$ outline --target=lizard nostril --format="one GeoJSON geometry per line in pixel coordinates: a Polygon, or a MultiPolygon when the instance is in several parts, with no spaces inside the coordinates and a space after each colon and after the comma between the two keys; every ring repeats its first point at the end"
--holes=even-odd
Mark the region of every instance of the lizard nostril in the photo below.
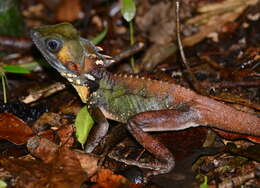
{"type": "Polygon", "coordinates": [[[33,39],[34,38],[39,36],[39,34],[36,30],[32,29],[30,31],[30,35],[33,39]]]}

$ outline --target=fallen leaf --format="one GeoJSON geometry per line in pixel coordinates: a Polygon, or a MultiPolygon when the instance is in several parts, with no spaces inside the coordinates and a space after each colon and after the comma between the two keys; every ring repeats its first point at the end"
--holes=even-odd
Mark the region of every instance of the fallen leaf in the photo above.
{"type": "Polygon", "coordinates": [[[214,129],[214,131],[218,133],[218,134],[226,139],[230,140],[245,139],[252,141],[252,142],[260,144],[260,137],[258,137],[247,135],[238,134],[229,132],[226,132],[218,129],[214,129]]]}
{"type": "Polygon", "coordinates": [[[42,131],[46,129],[46,125],[55,127],[54,126],[58,127],[62,125],[61,122],[62,117],[61,116],[60,114],[51,112],[46,112],[44,113],[33,123],[32,127],[34,131],[34,132],[38,132],[42,131]]]}
{"type": "Polygon", "coordinates": [[[16,177],[16,187],[39,188],[45,187],[66,188],[80,188],[82,184],[97,172],[98,168],[97,164],[100,158],[72,150],[66,147],[60,147],[54,143],[44,138],[37,136],[29,139],[27,146],[30,152],[35,156],[41,160],[24,159],[10,158],[8,159],[4,158],[0,158],[0,163],[2,167],[16,177]]]}
{"type": "Polygon", "coordinates": [[[69,147],[73,145],[74,141],[73,132],[74,134],[74,129],[72,125],[64,125],[62,126],[58,129],[57,134],[59,136],[60,142],[59,144],[64,146],[69,147]]]}
{"type": "Polygon", "coordinates": [[[122,188],[120,187],[129,188],[140,188],[145,187],[144,184],[136,184],[132,183],[129,181],[124,177],[120,175],[113,174],[113,172],[107,169],[102,169],[92,178],[92,182],[93,181],[97,183],[96,185],[92,186],[92,188],[112,188],[110,187],[117,188],[122,188]]]}
{"type": "Polygon", "coordinates": [[[45,164],[38,160],[33,160],[29,161],[20,159],[0,159],[0,163],[2,167],[16,177],[16,187],[37,188],[53,187],[58,188],[79,188],[83,182],[87,179],[87,174],[82,171],[78,166],[71,162],[75,161],[69,161],[71,164],[66,166],[71,168],[70,169],[59,165],[61,162],[57,161],[58,164],[51,163],[49,164],[45,164]]]}
{"type": "Polygon", "coordinates": [[[12,114],[8,113],[1,113],[0,116],[0,138],[7,140],[13,143],[18,145],[23,144],[25,144],[29,138],[33,136],[34,134],[32,130],[24,121],[17,117],[12,114]]]}
{"type": "Polygon", "coordinates": [[[90,177],[94,174],[95,174],[98,168],[97,164],[101,157],[97,157],[90,154],[83,153],[69,149],[68,147],[63,147],[65,146],[60,147],[54,143],[46,139],[35,136],[28,141],[27,145],[28,149],[32,154],[38,158],[40,158],[45,163],[55,163],[52,165],[57,166],[64,166],[62,167],[64,170],[71,168],[80,169],[90,177]]]}
{"type": "Polygon", "coordinates": [[[62,0],[58,6],[57,10],[56,11],[56,16],[55,16],[57,21],[74,21],[74,20],[79,18],[81,10],[80,0],[72,0],[74,1],[68,0],[62,0]]]}

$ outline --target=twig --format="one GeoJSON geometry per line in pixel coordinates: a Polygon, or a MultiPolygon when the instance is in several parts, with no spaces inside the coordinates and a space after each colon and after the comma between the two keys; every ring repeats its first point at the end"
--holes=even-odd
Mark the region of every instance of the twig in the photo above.
{"type": "Polygon", "coordinates": [[[251,80],[253,81],[249,80],[251,81],[223,81],[219,83],[208,83],[203,86],[207,88],[209,87],[214,88],[227,88],[244,87],[260,87],[260,80],[251,80]]]}
{"type": "Polygon", "coordinates": [[[59,82],[57,82],[53,84],[39,90],[32,92],[27,96],[20,100],[21,101],[27,104],[32,102],[36,101],[41,98],[47,97],[55,93],[64,89],[65,89],[66,86],[63,84],[59,82]]]}
{"type": "Polygon", "coordinates": [[[4,72],[3,75],[1,77],[2,83],[3,93],[4,103],[7,103],[6,88],[5,76],[4,72]]]}
{"type": "Polygon", "coordinates": [[[131,46],[119,54],[114,57],[112,62],[108,64],[106,64],[106,67],[110,67],[116,64],[124,59],[125,59],[135,54],[144,49],[145,45],[143,44],[145,43],[139,42],[137,43],[136,43],[132,46],[131,46]]]}
{"type": "Polygon", "coordinates": [[[1,50],[10,51],[16,51],[14,52],[21,51],[19,52],[29,51],[31,49],[32,43],[31,39],[30,39],[26,37],[13,37],[5,35],[0,35],[0,48],[1,50]]]}
{"type": "Polygon", "coordinates": [[[255,103],[252,103],[252,101],[245,99],[230,98],[226,97],[218,96],[210,96],[210,98],[212,98],[218,101],[229,103],[237,104],[245,106],[259,111],[260,109],[260,105],[255,103]]]}
{"type": "Polygon", "coordinates": [[[180,7],[179,9],[180,5],[179,0],[177,0],[176,3],[176,26],[177,40],[181,56],[182,60],[182,62],[185,68],[186,68],[190,78],[191,79],[190,82],[193,87],[198,93],[202,94],[206,93],[199,88],[201,88],[200,85],[193,72],[192,72],[190,67],[185,56],[181,39],[180,34],[180,7]]]}

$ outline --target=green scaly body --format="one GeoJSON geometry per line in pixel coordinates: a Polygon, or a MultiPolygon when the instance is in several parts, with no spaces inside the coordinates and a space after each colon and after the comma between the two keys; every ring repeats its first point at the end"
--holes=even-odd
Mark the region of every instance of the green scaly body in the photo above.
{"type": "Polygon", "coordinates": [[[149,86],[150,82],[156,83],[154,82],[160,83],[163,87],[163,83],[155,80],[153,81],[145,79],[141,80],[138,76],[130,75],[124,75],[125,77],[108,73],[106,72],[105,76],[100,80],[98,90],[91,94],[89,101],[91,105],[94,105],[99,107],[105,115],[108,118],[122,122],[126,122],[130,117],[141,112],[156,110],[168,109],[172,109],[177,104],[173,105],[173,96],[170,96],[168,92],[165,92],[160,95],[158,93],[153,93],[149,90],[149,86]],[[138,84],[135,84],[135,88],[129,87],[129,83],[127,81],[133,82],[134,80],[138,80],[138,84]]]}

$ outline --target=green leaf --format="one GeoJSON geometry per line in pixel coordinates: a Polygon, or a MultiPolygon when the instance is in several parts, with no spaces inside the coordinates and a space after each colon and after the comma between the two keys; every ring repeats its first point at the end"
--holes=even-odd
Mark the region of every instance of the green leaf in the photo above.
{"type": "Polygon", "coordinates": [[[208,181],[208,180],[207,176],[204,176],[204,181],[201,185],[200,183],[200,188],[208,188],[208,183],[207,185],[208,181]]]}
{"type": "Polygon", "coordinates": [[[135,16],[136,12],[136,8],[135,1],[133,0],[121,0],[121,14],[122,14],[124,19],[128,22],[130,22],[135,16]]]}
{"type": "Polygon", "coordinates": [[[76,134],[77,140],[81,143],[82,147],[83,148],[88,136],[91,129],[94,123],[94,121],[91,116],[89,112],[88,111],[87,106],[84,106],[79,112],[77,115],[75,122],[76,134]]]}
{"type": "Polygon", "coordinates": [[[5,65],[3,68],[4,71],[9,73],[13,73],[26,74],[30,73],[31,72],[27,69],[20,66],[14,65],[5,65]]]}
{"type": "Polygon", "coordinates": [[[21,67],[30,71],[36,71],[42,68],[41,67],[41,66],[39,62],[35,61],[31,61],[31,62],[19,65],[19,67],[21,67]]]}
{"type": "Polygon", "coordinates": [[[0,188],[6,188],[7,187],[7,183],[2,180],[0,180],[0,188]]]}
{"type": "Polygon", "coordinates": [[[103,31],[95,37],[89,39],[93,42],[93,44],[97,45],[99,43],[104,39],[107,34],[108,30],[108,26],[109,25],[105,24],[105,27],[103,31]]]}

